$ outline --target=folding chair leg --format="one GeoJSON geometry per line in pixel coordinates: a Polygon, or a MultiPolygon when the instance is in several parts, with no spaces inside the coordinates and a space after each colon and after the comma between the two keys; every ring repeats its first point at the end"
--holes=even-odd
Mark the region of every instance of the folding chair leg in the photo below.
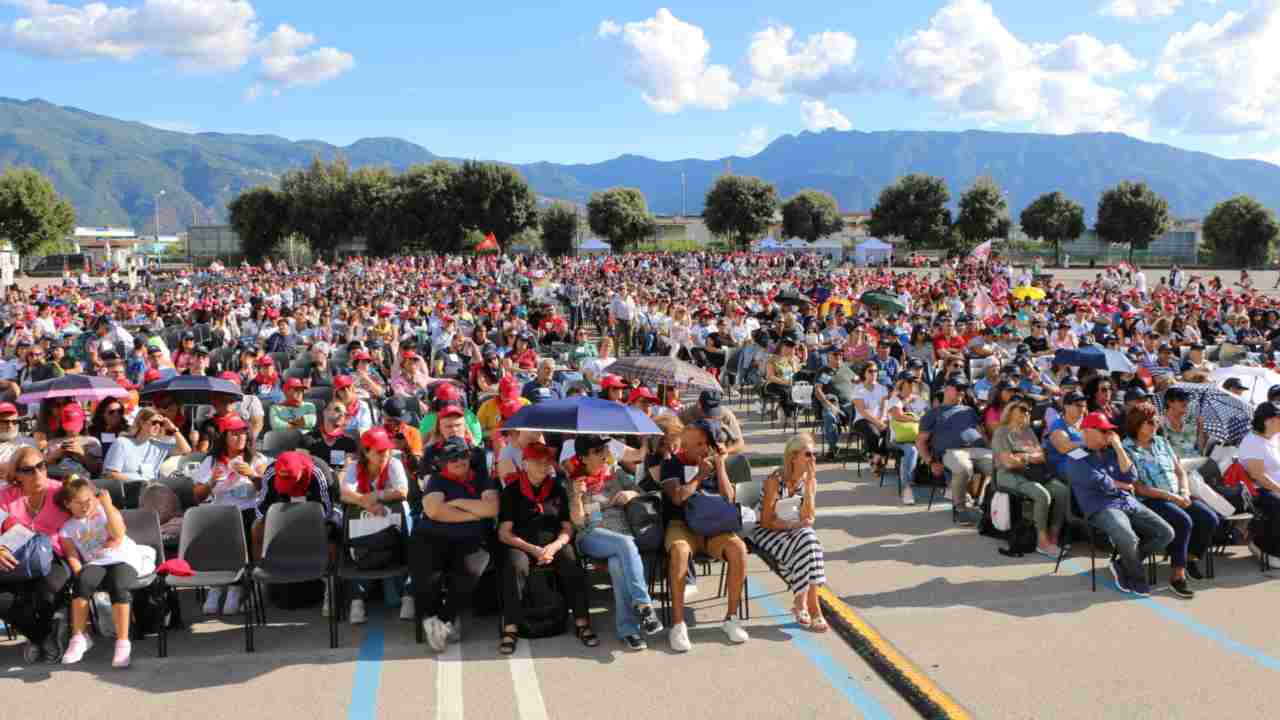
{"type": "MultiPolygon", "coordinates": [[[[329,605],[328,611],[330,642],[330,648],[335,650],[338,646],[338,628],[336,614],[333,607],[334,599],[334,593],[333,588],[334,580],[333,576],[326,577],[326,594],[329,605]]],[[[415,626],[418,626],[420,632],[420,624],[415,621],[415,626]]]]}
{"type": "Polygon", "coordinates": [[[242,590],[242,595],[248,600],[248,604],[242,606],[244,617],[245,636],[246,644],[246,652],[251,653],[255,651],[253,637],[253,627],[255,623],[254,613],[256,612],[253,606],[255,595],[251,585],[246,584],[242,590]]]}
{"type": "Polygon", "coordinates": [[[1091,564],[1091,588],[1093,592],[1097,592],[1096,567],[1096,551],[1095,536],[1091,529],[1089,537],[1091,564]]]}

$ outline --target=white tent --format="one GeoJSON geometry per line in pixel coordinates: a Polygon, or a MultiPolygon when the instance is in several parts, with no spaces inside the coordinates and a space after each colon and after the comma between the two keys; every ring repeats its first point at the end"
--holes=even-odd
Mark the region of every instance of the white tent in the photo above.
{"type": "Polygon", "coordinates": [[[882,263],[892,259],[893,246],[877,238],[871,237],[859,244],[855,249],[854,253],[855,263],[860,266],[882,263]]]}
{"type": "Polygon", "coordinates": [[[771,236],[765,238],[757,243],[757,250],[762,251],[772,251],[780,249],[782,246],[771,236]]]}
{"type": "Polygon", "coordinates": [[[805,240],[798,238],[791,238],[784,243],[784,247],[789,250],[807,250],[811,248],[811,245],[805,240]]]}
{"type": "Polygon", "coordinates": [[[591,237],[584,240],[579,246],[578,250],[582,253],[607,253],[611,252],[611,246],[595,237],[591,237]]]}

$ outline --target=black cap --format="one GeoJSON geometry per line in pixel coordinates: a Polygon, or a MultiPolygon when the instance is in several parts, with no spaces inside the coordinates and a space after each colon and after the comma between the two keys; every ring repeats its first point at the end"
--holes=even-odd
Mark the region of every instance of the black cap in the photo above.
{"type": "Polygon", "coordinates": [[[99,354],[99,358],[103,363],[107,363],[120,360],[120,356],[113,350],[107,350],[99,354]]]}
{"type": "Polygon", "coordinates": [[[1087,402],[1085,397],[1080,391],[1070,391],[1063,396],[1062,402],[1063,406],[1084,402],[1087,402]]]}
{"type": "Polygon", "coordinates": [[[582,457],[593,450],[607,446],[608,442],[605,438],[599,435],[585,434],[574,437],[574,451],[577,456],[582,457]]]}
{"type": "Polygon", "coordinates": [[[1161,344],[1158,348],[1158,352],[1170,352],[1170,353],[1174,352],[1174,348],[1168,344],[1161,344]]]}
{"type": "Polygon", "coordinates": [[[1201,342],[1193,342],[1190,346],[1190,350],[1205,350],[1206,346],[1201,342]]]}
{"type": "Polygon", "coordinates": [[[184,341],[189,340],[193,341],[197,338],[193,331],[184,331],[180,339],[184,341]]]}
{"type": "Polygon", "coordinates": [[[210,350],[207,346],[199,345],[193,349],[194,354],[206,356],[210,355],[210,350]]]}
{"type": "Polygon", "coordinates": [[[716,390],[704,390],[699,397],[699,403],[704,415],[710,418],[718,418],[723,415],[722,399],[722,395],[720,391],[716,390]]]}
{"type": "Polygon", "coordinates": [[[409,413],[409,408],[407,399],[401,396],[392,396],[385,401],[383,405],[383,412],[386,416],[398,419],[402,419],[409,413]]]}
{"type": "MultiPolygon", "coordinates": [[[[1165,394],[1164,399],[1166,404],[1175,401],[1190,401],[1190,393],[1184,388],[1175,386],[1168,389],[1165,394]]],[[[1272,392],[1280,394],[1280,385],[1273,387],[1272,392]]]]}
{"type": "Polygon", "coordinates": [[[1143,388],[1134,387],[1127,390],[1124,399],[1125,402],[1140,401],[1148,400],[1153,396],[1143,388]]]}
{"type": "Polygon", "coordinates": [[[452,437],[443,441],[438,447],[436,451],[436,457],[443,462],[448,462],[465,458],[469,458],[471,454],[471,449],[464,438],[456,437],[452,437]]]}
{"type": "Polygon", "coordinates": [[[1247,388],[1238,377],[1229,377],[1223,385],[1223,388],[1227,390],[1246,390],[1247,388]]]}
{"type": "Polygon", "coordinates": [[[950,377],[947,381],[946,386],[958,388],[969,388],[970,386],[968,379],[963,376],[958,374],[950,377]]]}

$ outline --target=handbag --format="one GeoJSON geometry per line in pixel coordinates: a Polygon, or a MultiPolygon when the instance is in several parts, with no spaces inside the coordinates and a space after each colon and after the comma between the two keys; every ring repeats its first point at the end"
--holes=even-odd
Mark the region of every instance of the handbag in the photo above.
{"type": "Polygon", "coordinates": [[[349,522],[348,552],[353,563],[359,570],[381,570],[400,564],[402,541],[397,516],[391,513],[381,516],[373,516],[366,513],[361,518],[352,518],[349,522]]]}
{"type": "Polygon", "coordinates": [[[720,494],[699,490],[685,503],[686,523],[693,532],[701,536],[708,537],[741,530],[742,518],[740,509],[736,503],[731,503],[720,494]]]}
{"type": "Polygon", "coordinates": [[[658,493],[645,493],[636,497],[624,506],[624,514],[638,550],[643,551],[657,550],[663,545],[664,531],[662,522],[661,497],[658,493]]]}
{"type": "Polygon", "coordinates": [[[52,545],[48,537],[38,534],[31,537],[16,550],[12,552],[16,562],[15,568],[7,571],[0,571],[0,583],[22,580],[30,580],[47,576],[51,569],[54,555],[52,545]]]}
{"type": "Polygon", "coordinates": [[[917,439],[919,430],[919,421],[899,421],[890,419],[889,423],[891,434],[892,443],[899,444],[913,443],[917,439]]]}
{"type": "Polygon", "coordinates": [[[799,520],[800,510],[804,498],[798,495],[778,500],[775,505],[775,515],[777,519],[783,522],[795,522],[799,520]]]}

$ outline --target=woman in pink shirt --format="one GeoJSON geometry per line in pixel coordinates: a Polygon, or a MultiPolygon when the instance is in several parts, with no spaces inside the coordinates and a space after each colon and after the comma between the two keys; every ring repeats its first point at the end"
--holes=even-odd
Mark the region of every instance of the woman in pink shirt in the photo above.
{"type": "MultiPolygon", "coordinates": [[[[60,661],[63,650],[53,629],[53,605],[72,575],[61,557],[61,546],[57,539],[58,534],[69,515],[54,499],[62,484],[47,477],[47,462],[38,448],[21,447],[13,455],[13,482],[0,491],[0,509],[5,515],[2,527],[6,531],[17,523],[46,538],[54,548],[55,558],[46,577],[0,583],[0,598],[10,595],[9,609],[3,619],[29,639],[23,656],[28,663],[60,661]]],[[[5,548],[0,548],[0,571],[8,571],[16,567],[16,557],[5,548]]]]}

